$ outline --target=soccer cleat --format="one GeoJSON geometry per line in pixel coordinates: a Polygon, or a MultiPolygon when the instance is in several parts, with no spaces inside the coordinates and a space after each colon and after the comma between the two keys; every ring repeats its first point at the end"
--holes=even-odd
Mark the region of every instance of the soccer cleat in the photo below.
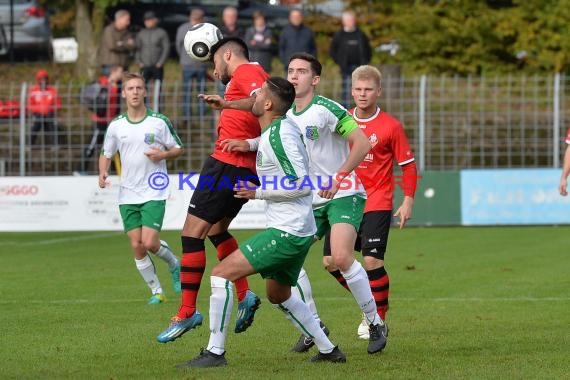
{"type": "Polygon", "coordinates": [[[310,358],[311,363],[312,362],[318,362],[327,361],[335,363],[343,362],[342,363],[346,362],[346,358],[345,354],[341,352],[337,345],[330,353],[322,353],[320,352],[316,355],[310,358]]]}
{"type": "Polygon", "coordinates": [[[240,333],[246,331],[249,326],[253,323],[255,312],[258,309],[261,302],[259,298],[252,291],[248,290],[245,297],[238,305],[237,318],[235,328],[235,333],[240,333]]]}
{"type": "Polygon", "coordinates": [[[362,314],[362,320],[358,327],[357,332],[358,338],[361,339],[368,340],[370,336],[369,332],[369,328],[366,316],[363,312],[362,314]]]}
{"type": "Polygon", "coordinates": [[[150,298],[148,302],[149,305],[154,305],[162,303],[166,301],[166,299],[164,295],[159,293],[155,294],[153,294],[150,298]]]}
{"type": "Polygon", "coordinates": [[[180,318],[176,316],[172,317],[170,326],[164,331],[157,336],[157,341],[161,343],[167,343],[175,340],[181,336],[188,331],[202,324],[203,318],[201,314],[196,310],[194,314],[190,317],[186,318],[180,318]]]}
{"type": "Polygon", "coordinates": [[[369,329],[369,334],[370,334],[368,347],[367,351],[369,354],[373,354],[379,352],[385,348],[387,341],[388,329],[386,323],[382,322],[382,324],[378,324],[374,325],[370,324],[369,329]]]}
{"type": "MultiPolygon", "coordinates": [[[[292,352],[296,352],[301,353],[308,351],[315,344],[312,338],[307,337],[304,335],[302,333],[299,339],[295,345],[291,350],[292,352]]],[[[320,326],[321,328],[324,332],[326,336],[329,336],[329,331],[327,327],[321,322],[320,321],[320,326]]]]}
{"type": "Polygon", "coordinates": [[[181,290],[180,273],[180,263],[178,263],[176,267],[171,269],[170,270],[172,282],[173,291],[177,294],[179,294],[183,291],[181,290]]]}
{"type": "Polygon", "coordinates": [[[193,359],[175,366],[178,368],[199,367],[203,368],[210,367],[216,367],[228,365],[225,357],[225,353],[218,355],[211,352],[205,349],[201,349],[200,354],[193,359]]]}

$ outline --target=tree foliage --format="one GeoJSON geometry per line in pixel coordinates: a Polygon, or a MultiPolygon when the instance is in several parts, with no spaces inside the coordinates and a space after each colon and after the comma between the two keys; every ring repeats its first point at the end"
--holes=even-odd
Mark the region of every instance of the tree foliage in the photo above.
{"type": "MultiPolygon", "coordinates": [[[[345,0],[346,7],[356,11],[361,29],[368,35],[374,48],[386,43],[397,42],[399,49],[395,55],[383,52],[375,52],[372,63],[381,64],[391,63],[400,65],[406,73],[449,73],[465,75],[472,74],[524,71],[531,72],[570,72],[570,35],[567,31],[570,24],[570,0],[544,0],[540,1],[510,0],[345,0]]],[[[84,74],[87,67],[91,78],[96,62],[97,48],[104,22],[104,11],[107,6],[116,4],[118,0],[46,0],[44,4],[57,11],[54,17],[55,36],[60,30],[73,31],[80,45],[80,60],[77,65],[77,72],[84,74]]],[[[324,15],[308,14],[305,21],[315,31],[319,48],[319,58],[326,61],[331,37],[341,26],[339,18],[324,15]]],[[[310,0],[310,4],[324,0],[310,0]]]]}
{"type": "Polygon", "coordinates": [[[421,73],[442,73],[473,74],[495,72],[512,72],[521,70],[532,72],[570,72],[570,35],[567,31],[570,24],[570,0],[545,0],[541,1],[511,0],[445,0],[417,1],[407,0],[397,1],[350,0],[345,2],[347,6],[357,11],[360,25],[370,38],[374,46],[396,40],[401,50],[393,57],[385,53],[377,53],[376,59],[383,63],[396,62],[408,72],[421,73]]]}

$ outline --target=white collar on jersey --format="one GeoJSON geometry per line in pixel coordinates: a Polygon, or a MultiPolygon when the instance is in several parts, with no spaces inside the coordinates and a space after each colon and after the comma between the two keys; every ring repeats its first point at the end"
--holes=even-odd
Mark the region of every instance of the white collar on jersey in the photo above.
{"type": "Polygon", "coordinates": [[[380,107],[378,105],[375,114],[370,117],[366,119],[362,119],[357,116],[356,114],[357,108],[354,108],[353,113],[353,117],[357,122],[361,122],[364,123],[370,121],[378,116],[381,111],[380,107]]]}

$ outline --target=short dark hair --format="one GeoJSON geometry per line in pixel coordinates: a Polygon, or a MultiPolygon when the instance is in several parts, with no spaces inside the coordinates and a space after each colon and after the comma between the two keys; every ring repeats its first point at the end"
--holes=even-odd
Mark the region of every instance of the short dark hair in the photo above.
{"type": "Polygon", "coordinates": [[[294,53],[289,60],[289,64],[292,60],[296,59],[300,59],[309,62],[312,70],[315,75],[320,76],[322,71],[322,66],[321,64],[316,57],[308,53],[300,52],[296,53],[294,53]]]}
{"type": "Polygon", "coordinates": [[[249,51],[247,45],[241,38],[235,37],[224,37],[212,46],[210,50],[210,60],[213,61],[213,58],[217,51],[223,46],[227,44],[231,46],[232,51],[236,52],[249,60],[249,51]]]}
{"type": "Polygon", "coordinates": [[[266,88],[270,93],[271,98],[274,102],[275,110],[279,115],[285,115],[286,113],[291,107],[295,99],[295,89],[293,85],[287,80],[283,78],[274,76],[266,79],[266,88]]]}

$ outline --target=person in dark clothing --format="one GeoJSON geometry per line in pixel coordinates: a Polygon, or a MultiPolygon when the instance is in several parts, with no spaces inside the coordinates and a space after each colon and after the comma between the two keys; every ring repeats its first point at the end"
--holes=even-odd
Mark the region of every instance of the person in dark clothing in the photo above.
{"type": "Polygon", "coordinates": [[[279,58],[283,65],[286,73],[290,57],[295,53],[302,52],[307,53],[313,56],[317,57],[315,38],[312,30],[303,24],[303,15],[300,9],[292,9],[289,14],[289,24],[283,29],[279,39],[279,58]]]}
{"type": "Polygon", "coordinates": [[[238,9],[232,6],[228,6],[224,8],[222,15],[222,24],[219,28],[222,33],[223,37],[237,37],[243,39],[245,34],[243,29],[238,26],[237,22],[238,16],[238,9]]]}
{"type": "Polygon", "coordinates": [[[126,10],[121,9],[115,12],[114,18],[114,22],[106,26],[103,30],[101,44],[99,52],[100,56],[101,70],[102,75],[110,75],[110,67],[118,65],[122,66],[124,70],[128,70],[132,56],[136,48],[136,45],[134,37],[129,30],[129,26],[131,22],[131,18],[130,13],[126,10]]]}
{"type": "MultiPolygon", "coordinates": [[[[224,38],[235,37],[242,39],[244,39],[245,34],[243,29],[237,25],[238,15],[238,11],[236,7],[232,6],[228,6],[223,9],[222,15],[222,24],[219,28],[224,38]]],[[[217,79],[216,84],[217,91],[220,96],[224,95],[226,86],[220,81],[217,79]]]]}
{"type": "Polygon", "coordinates": [[[248,46],[250,53],[250,62],[258,62],[263,67],[266,72],[270,73],[272,64],[273,52],[273,44],[271,31],[266,24],[265,15],[259,11],[253,13],[253,26],[252,26],[246,30],[245,41],[248,46]]]}
{"type": "Polygon", "coordinates": [[[110,72],[109,76],[103,75],[98,78],[98,83],[107,89],[105,107],[106,110],[105,115],[98,115],[96,111],[91,114],[91,118],[93,126],[93,134],[89,144],[85,149],[83,158],[80,169],[80,174],[87,174],[90,169],[90,162],[96,150],[97,146],[101,146],[103,142],[106,130],[108,125],[120,112],[120,102],[121,94],[120,84],[123,73],[123,68],[119,65],[110,67],[110,72]]]}
{"type": "MultiPolygon", "coordinates": [[[[158,26],[158,19],[155,13],[151,11],[147,11],[144,15],[144,22],[145,28],[140,31],[136,37],[136,44],[137,48],[135,56],[135,60],[140,67],[146,83],[150,83],[151,80],[159,80],[162,84],[164,73],[164,65],[169,57],[170,43],[168,35],[166,31],[158,26]]],[[[160,110],[164,107],[159,106],[160,110]]],[[[162,104],[162,100],[159,102],[162,104]]]]}
{"type": "Polygon", "coordinates": [[[358,66],[369,64],[371,58],[372,52],[368,37],[358,28],[356,21],[356,16],[353,11],[347,10],[342,13],[342,29],[335,33],[332,40],[329,53],[340,69],[342,77],[341,104],[348,109],[350,100],[349,99],[351,91],[351,74],[358,66]]]}

